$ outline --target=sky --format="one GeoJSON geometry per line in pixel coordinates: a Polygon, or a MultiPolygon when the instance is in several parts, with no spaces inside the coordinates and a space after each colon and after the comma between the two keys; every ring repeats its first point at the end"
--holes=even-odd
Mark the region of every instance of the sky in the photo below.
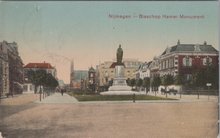
{"type": "Polygon", "coordinates": [[[90,67],[95,66],[105,61],[111,61],[115,58],[117,48],[121,43],[124,53],[124,58],[134,58],[140,61],[148,61],[152,60],[154,56],[159,56],[167,47],[175,45],[179,39],[181,43],[192,44],[201,44],[205,41],[218,49],[218,25],[218,1],[210,1],[176,2],[162,1],[158,2],[154,1],[126,1],[122,2],[106,1],[95,1],[91,2],[85,1],[79,2],[64,1],[66,2],[56,1],[48,1],[44,2],[34,1],[29,2],[27,1],[22,2],[10,1],[0,1],[0,41],[17,42],[20,55],[24,63],[35,62],[48,62],[56,67],[58,78],[64,80],[65,83],[69,83],[70,75],[70,63],[73,59],[75,70],[86,70],[90,67]],[[189,16],[202,16],[205,18],[197,19],[167,19],[163,18],[157,19],[141,19],[137,17],[141,14],[144,15],[159,15],[178,16],[181,14],[189,16]],[[127,15],[132,17],[125,19],[119,18],[110,18],[109,15],[120,16],[127,15]]]}

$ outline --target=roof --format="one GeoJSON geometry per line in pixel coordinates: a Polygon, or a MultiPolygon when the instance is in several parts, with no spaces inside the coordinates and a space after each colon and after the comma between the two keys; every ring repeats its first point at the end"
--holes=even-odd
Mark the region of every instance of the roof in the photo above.
{"type": "Polygon", "coordinates": [[[94,68],[92,66],[89,68],[89,72],[96,72],[94,68]]]}
{"type": "Polygon", "coordinates": [[[46,62],[42,63],[29,63],[23,67],[26,68],[36,68],[49,69],[54,69],[54,67],[52,67],[50,63],[44,63],[46,62]]]}
{"type": "Polygon", "coordinates": [[[201,53],[207,52],[211,52],[211,53],[215,52],[215,53],[219,51],[215,49],[212,45],[202,44],[177,44],[177,45],[170,47],[166,48],[166,50],[161,54],[163,55],[174,52],[203,52],[201,53]]]}
{"type": "Polygon", "coordinates": [[[140,65],[138,69],[139,70],[144,70],[148,68],[149,68],[150,64],[151,66],[152,61],[148,62],[146,62],[140,65]]]}

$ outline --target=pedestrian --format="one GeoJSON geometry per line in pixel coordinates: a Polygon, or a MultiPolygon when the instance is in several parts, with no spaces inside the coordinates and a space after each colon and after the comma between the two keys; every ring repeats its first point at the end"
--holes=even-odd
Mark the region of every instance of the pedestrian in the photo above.
{"type": "Polygon", "coordinates": [[[62,88],[61,91],[62,96],[63,96],[64,90],[62,88]]]}

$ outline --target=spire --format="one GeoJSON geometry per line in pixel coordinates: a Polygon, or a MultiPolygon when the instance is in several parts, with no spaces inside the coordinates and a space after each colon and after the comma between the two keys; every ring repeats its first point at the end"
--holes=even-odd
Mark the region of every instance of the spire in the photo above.
{"type": "Polygon", "coordinates": [[[72,58],[71,62],[71,66],[70,68],[71,74],[74,70],[74,60],[72,58]]]}
{"type": "Polygon", "coordinates": [[[180,45],[180,40],[178,40],[177,45],[180,45]]]}
{"type": "Polygon", "coordinates": [[[72,58],[70,68],[70,86],[74,87],[73,86],[74,76],[74,60],[72,58]]]}

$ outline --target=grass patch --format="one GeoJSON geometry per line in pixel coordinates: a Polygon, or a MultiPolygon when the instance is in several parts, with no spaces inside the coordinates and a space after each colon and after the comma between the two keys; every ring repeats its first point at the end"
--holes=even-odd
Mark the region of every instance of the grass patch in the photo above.
{"type": "MultiPolygon", "coordinates": [[[[133,100],[133,95],[71,95],[73,96],[79,101],[126,101],[133,100]]],[[[136,95],[135,98],[135,100],[175,100],[177,99],[167,98],[159,97],[147,95],[136,95]]]]}

